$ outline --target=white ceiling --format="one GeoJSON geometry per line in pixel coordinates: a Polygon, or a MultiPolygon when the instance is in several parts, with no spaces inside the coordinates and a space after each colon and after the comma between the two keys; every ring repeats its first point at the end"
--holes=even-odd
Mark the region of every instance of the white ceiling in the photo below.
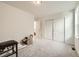
{"type": "Polygon", "coordinates": [[[70,1],[43,1],[42,0],[41,5],[34,5],[32,1],[6,1],[8,2],[3,2],[5,3],[15,7],[21,9],[25,11],[27,11],[31,13],[37,18],[39,18],[47,16],[56,14],[62,12],[68,11],[74,9],[75,5],[76,7],[76,2],[72,1],[74,2],[70,1]]]}

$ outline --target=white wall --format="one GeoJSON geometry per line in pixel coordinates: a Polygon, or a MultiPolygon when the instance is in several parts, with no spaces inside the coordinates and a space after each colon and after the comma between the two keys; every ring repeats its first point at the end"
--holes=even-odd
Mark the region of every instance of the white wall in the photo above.
{"type": "Polygon", "coordinates": [[[74,44],[74,39],[73,40],[74,32],[73,32],[73,10],[72,11],[69,11],[64,14],[64,13],[62,14],[62,13],[58,14],[54,16],[48,17],[48,18],[43,18],[43,19],[41,19],[41,22],[42,22],[42,28],[41,27],[42,31],[41,31],[42,35],[41,35],[43,39],[51,39],[51,38],[57,41],[63,41],[64,42],[64,40],[65,40],[65,43],[68,43],[68,44],[74,44]],[[53,26],[49,25],[49,24],[51,24],[50,21],[48,25],[46,24],[46,21],[49,21],[50,19],[52,20],[52,24],[53,26]],[[65,19],[65,23],[64,23],[64,19],[65,19]],[[50,31],[49,28],[51,29],[50,31]],[[66,24],[64,25],[64,24],[66,24]],[[64,28],[64,27],[66,27],[64,28]],[[53,36],[51,37],[51,36],[53,36]],[[51,31],[52,30],[52,31],[51,31]],[[65,38],[65,39],[64,38],[65,38]]]}
{"type": "Polygon", "coordinates": [[[65,42],[69,44],[73,44],[74,46],[74,41],[75,41],[73,37],[74,36],[74,32],[73,27],[74,29],[73,25],[74,23],[73,22],[73,18],[74,14],[73,16],[73,11],[70,12],[69,11],[67,15],[66,13],[65,20],[65,42]]]}
{"type": "Polygon", "coordinates": [[[34,16],[31,14],[27,12],[25,12],[21,10],[19,10],[19,9],[8,5],[1,2],[0,3],[0,43],[2,41],[11,40],[15,40],[19,41],[23,38],[28,35],[33,34],[34,30],[33,31],[34,27],[34,16]]]}
{"type": "Polygon", "coordinates": [[[75,10],[75,47],[78,54],[79,56],[79,5],[75,10]]]}
{"type": "Polygon", "coordinates": [[[46,39],[46,37],[50,39],[54,39],[53,35],[54,36],[52,31],[54,31],[53,27],[51,25],[54,25],[53,21],[54,22],[54,20],[57,20],[60,19],[64,17],[64,13],[59,13],[55,15],[52,15],[44,18],[38,19],[41,20],[42,25],[41,25],[41,37],[42,37],[42,39],[46,39]],[[48,21],[48,23],[50,23],[50,24],[46,25],[46,21],[48,21]],[[48,26],[48,28],[46,29],[45,26],[47,27],[48,26]],[[51,33],[51,34],[48,34],[48,33],[51,33]],[[51,21],[49,21],[50,19],[51,21]],[[48,33],[46,33],[47,31],[48,33]],[[45,30],[48,30],[48,31],[45,30]],[[49,26],[48,26],[49,25],[49,26]],[[50,29],[49,29],[50,28],[50,29]],[[46,34],[45,33],[46,33],[46,34]],[[47,34],[47,35],[46,35],[47,34]],[[47,37],[48,36],[48,37],[47,37]],[[52,37],[51,37],[52,36],[52,37]]]}
{"type": "Polygon", "coordinates": [[[41,37],[40,38],[41,32],[41,21],[40,20],[36,20],[35,23],[35,27],[34,32],[36,32],[35,40],[36,39],[40,39],[41,37]]]}

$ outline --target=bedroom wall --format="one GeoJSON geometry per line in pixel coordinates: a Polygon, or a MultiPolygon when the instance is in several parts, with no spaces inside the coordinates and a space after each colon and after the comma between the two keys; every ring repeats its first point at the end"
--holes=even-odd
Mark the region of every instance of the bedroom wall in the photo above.
{"type": "Polygon", "coordinates": [[[59,13],[55,15],[52,15],[47,17],[45,17],[38,20],[41,20],[41,22],[42,24],[41,24],[41,37],[42,37],[42,39],[51,39],[52,40],[54,35],[53,35],[53,32],[52,31],[53,31],[53,28],[51,27],[53,25],[53,21],[61,18],[64,17],[63,13],[59,13]],[[46,24],[46,23],[49,23],[49,24],[46,24]],[[46,28],[49,27],[49,28],[46,28]],[[51,28],[49,29],[49,28],[51,28]],[[47,36],[48,36],[48,37],[47,36]]]}
{"type": "Polygon", "coordinates": [[[40,25],[40,20],[36,20],[35,22],[34,20],[34,31],[36,34],[36,36],[34,36],[34,39],[40,39],[40,27],[41,23],[40,25]]]}
{"type": "MultiPolygon", "coordinates": [[[[41,30],[41,36],[42,36],[42,39],[51,39],[51,38],[57,41],[63,41],[64,42],[65,41],[65,43],[74,45],[74,39],[73,39],[73,36],[74,36],[74,30],[73,30],[73,10],[70,11],[67,11],[66,13],[61,13],[54,16],[48,17],[48,18],[44,18],[40,20],[42,21],[42,28],[41,28],[42,30],[41,30]],[[51,25],[49,25],[47,26],[46,21],[52,20],[52,24],[53,26],[51,27],[51,25]],[[64,23],[64,20],[65,20],[65,23],[64,23]],[[52,30],[49,30],[49,28],[52,30]],[[60,39],[58,39],[59,37],[60,39]],[[64,32],[66,32],[64,33],[64,32]],[[46,34],[47,33],[47,35],[46,34]],[[51,33],[49,34],[49,33],[51,33]],[[64,25],[65,24],[65,25],[64,25]],[[65,27],[64,26],[65,26],[65,27]],[[45,28],[46,27],[46,28],[45,28]],[[65,30],[64,29],[65,29],[65,30]],[[60,34],[61,34],[61,35],[60,34]]],[[[51,24],[51,23],[48,23],[51,24]]]]}
{"type": "Polygon", "coordinates": [[[79,56],[79,4],[75,10],[75,47],[78,54],[79,56]]]}
{"type": "Polygon", "coordinates": [[[74,11],[74,10],[67,13],[69,14],[66,14],[65,19],[65,41],[67,44],[71,44],[74,45],[74,40],[75,42],[74,37],[74,14],[73,16],[74,11]]]}
{"type": "Polygon", "coordinates": [[[1,2],[0,3],[0,42],[3,41],[10,40],[14,40],[19,41],[24,38],[24,37],[29,35],[32,34],[33,34],[34,30],[34,16],[28,12],[23,11],[19,9],[8,5],[1,2]]]}

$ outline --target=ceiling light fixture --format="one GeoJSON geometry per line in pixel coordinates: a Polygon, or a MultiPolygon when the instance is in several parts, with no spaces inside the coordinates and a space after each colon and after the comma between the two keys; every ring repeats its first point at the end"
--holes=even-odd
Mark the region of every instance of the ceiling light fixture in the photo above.
{"type": "Polygon", "coordinates": [[[33,3],[37,5],[41,4],[41,1],[37,0],[38,1],[33,1],[33,3]]]}

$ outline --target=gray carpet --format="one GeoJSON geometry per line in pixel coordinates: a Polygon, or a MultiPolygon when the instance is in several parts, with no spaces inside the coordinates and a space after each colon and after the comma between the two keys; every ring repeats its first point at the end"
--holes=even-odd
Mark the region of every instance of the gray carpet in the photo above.
{"type": "MultiPolygon", "coordinates": [[[[34,40],[33,44],[25,47],[19,50],[19,57],[77,57],[77,55],[76,51],[73,51],[70,45],[64,44],[66,43],[61,43],[56,41],[50,40],[45,40],[41,39],[43,40],[34,40]]],[[[15,55],[13,55],[10,57],[15,57],[15,55]]]]}

